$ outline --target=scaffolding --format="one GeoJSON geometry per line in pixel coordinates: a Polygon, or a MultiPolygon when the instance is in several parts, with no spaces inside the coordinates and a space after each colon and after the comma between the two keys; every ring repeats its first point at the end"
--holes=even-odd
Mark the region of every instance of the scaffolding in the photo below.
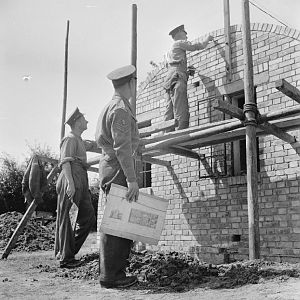
{"type": "MultiPolygon", "coordinates": [[[[246,139],[247,179],[248,218],[249,238],[249,259],[256,259],[260,257],[260,246],[258,221],[259,217],[257,187],[257,157],[256,136],[273,135],[289,144],[295,148],[300,147],[296,137],[287,132],[300,127],[299,115],[300,111],[300,105],[277,110],[262,114],[258,110],[254,93],[255,80],[253,78],[253,67],[251,47],[250,18],[249,11],[249,0],[241,0],[243,11],[243,24],[242,28],[243,38],[243,49],[245,66],[243,87],[245,92],[245,104],[243,110],[217,97],[212,108],[233,118],[219,121],[154,136],[152,134],[175,128],[175,120],[170,120],[151,126],[151,119],[139,123],[141,142],[143,146],[141,154],[137,156],[137,160],[166,167],[171,169],[171,162],[156,157],[168,154],[173,154],[190,158],[200,161],[204,158],[194,149],[239,140],[246,139]]],[[[231,63],[230,18],[229,0],[223,0],[224,6],[226,80],[229,86],[232,80],[231,63]]],[[[300,91],[283,78],[275,82],[275,88],[282,93],[300,104],[300,91]]],[[[137,9],[134,3],[132,13],[132,56],[131,63],[136,66],[137,48],[136,35],[137,9]]],[[[33,201],[20,224],[24,227],[36,207],[35,201],[33,201]]],[[[89,171],[98,172],[98,168],[92,166],[99,163],[100,156],[96,156],[87,160],[90,167],[89,171]]],[[[9,243],[2,258],[8,255],[21,229],[17,227],[16,234],[9,243]]],[[[66,91],[65,87],[64,107],[62,123],[64,127],[66,91]]],[[[130,103],[136,109],[136,96],[130,103]]],[[[101,149],[94,149],[89,152],[101,153],[101,149]]],[[[56,166],[52,171],[51,177],[57,170],[56,166]]],[[[51,162],[57,164],[56,160],[51,162]]]]}

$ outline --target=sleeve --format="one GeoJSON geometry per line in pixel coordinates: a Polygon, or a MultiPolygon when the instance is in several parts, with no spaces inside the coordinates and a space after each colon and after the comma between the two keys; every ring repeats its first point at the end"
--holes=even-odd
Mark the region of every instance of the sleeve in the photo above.
{"type": "Polygon", "coordinates": [[[181,41],[182,42],[178,43],[178,46],[182,49],[186,51],[193,51],[200,50],[204,49],[204,48],[202,44],[203,43],[198,43],[192,44],[191,42],[187,41],[181,41]]]}
{"type": "Polygon", "coordinates": [[[74,138],[66,137],[62,142],[60,152],[60,159],[61,161],[66,158],[73,157],[77,156],[76,155],[76,151],[77,147],[76,145],[76,141],[74,138]]]}
{"type": "Polygon", "coordinates": [[[113,147],[117,158],[126,177],[128,182],[136,181],[136,178],[134,166],[134,160],[132,155],[131,128],[131,117],[129,113],[124,109],[119,108],[112,114],[111,125],[111,132],[113,140],[113,147]]]}

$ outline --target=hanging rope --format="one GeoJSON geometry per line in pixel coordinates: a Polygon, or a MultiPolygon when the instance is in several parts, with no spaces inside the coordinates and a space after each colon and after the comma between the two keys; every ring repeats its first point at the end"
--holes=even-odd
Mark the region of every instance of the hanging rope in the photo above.
{"type": "Polygon", "coordinates": [[[280,23],[286,27],[293,27],[289,25],[287,25],[281,21],[277,18],[272,15],[263,9],[261,8],[256,4],[249,0],[250,4],[251,4],[260,10],[264,13],[266,14],[280,23]]]}

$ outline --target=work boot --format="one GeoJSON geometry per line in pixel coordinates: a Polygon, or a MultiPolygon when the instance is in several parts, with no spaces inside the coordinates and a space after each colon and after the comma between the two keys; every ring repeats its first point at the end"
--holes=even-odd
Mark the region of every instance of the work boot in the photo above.
{"type": "Polygon", "coordinates": [[[75,268],[81,265],[83,263],[79,260],[76,260],[75,258],[73,259],[62,261],[59,262],[60,268],[75,268]]]}
{"type": "Polygon", "coordinates": [[[189,127],[189,121],[179,121],[179,123],[177,129],[178,130],[180,130],[185,129],[189,127]]]}
{"type": "Polygon", "coordinates": [[[176,131],[174,130],[176,129],[174,128],[178,126],[178,121],[176,118],[175,120],[175,127],[172,127],[173,128],[165,129],[164,132],[165,133],[176,131]]]}
{"type": "Polygon", "coordinates": [[[124,278],[123,278],[115,280],[116,281],[100,281],[100,283],[101,287],[108,288],[124,288],[129,287],[137,283],[138,281],[136,276],[129,276],[124,278]]]}

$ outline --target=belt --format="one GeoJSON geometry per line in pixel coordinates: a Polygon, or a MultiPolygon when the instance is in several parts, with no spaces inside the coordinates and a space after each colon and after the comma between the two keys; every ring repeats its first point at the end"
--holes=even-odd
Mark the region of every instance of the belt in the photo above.
{"type": "Polygon", "coordinates": [[[174,63],[169,63],[170,66],[177,66],[183,64],[180,62],[172,62],[174,63]]]}

